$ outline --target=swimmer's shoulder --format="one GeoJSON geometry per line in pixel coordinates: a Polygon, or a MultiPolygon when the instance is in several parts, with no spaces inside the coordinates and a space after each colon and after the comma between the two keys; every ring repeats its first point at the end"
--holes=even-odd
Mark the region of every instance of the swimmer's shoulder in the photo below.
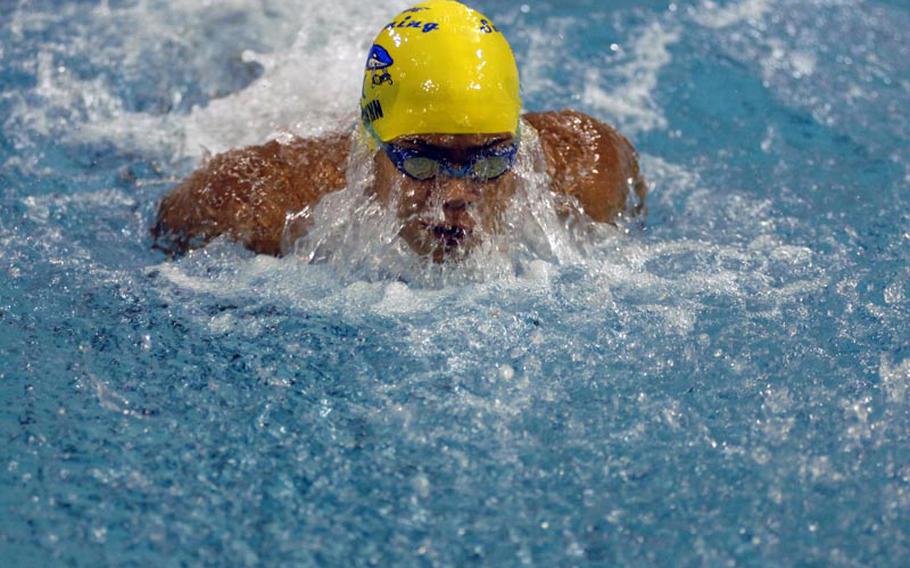
{"type": "Polygon", "coordinates": [[[346,167],[350,146],[350,133],[333,133],[313,138],[300,137],[232,150],[212,157],[162,200],[152,232],[156,247],[170,253],[178,253],[200,246],[221,235],[227,235],[258,253],[280,255],[281,236],[287,214],[315,204],[324,195],[344,188],[346,167]]]}
{"type": "Polygon", "coordinates": [[[573,110],[563,110],[524,114],[524,118],[538,133],[546,157],[552,190],[556,193],[575,197],[589,216],[597,222],[611,222],[622,212],[626,210],[630,191],[635,191],[642,209],[647,188],[639,169],[637,153],[631,143],[613,127],[587,114],[573,110]]]}
{"type": "Polygon", "coordinates": [[[219,155],[206,162],[199,171],[224,192],[233,189],[242,188],[251,193],[250,197],[267,197],[278,200],[280,205],[293,205],[299,202],[308,202],[326,193],[344,188],[346,182],[345,175],[352,136],[348,133],[331,133],[317,137],[307,138],[295,136],[285,140],[273,140],[265,144],[232,150],[219,155]]]}

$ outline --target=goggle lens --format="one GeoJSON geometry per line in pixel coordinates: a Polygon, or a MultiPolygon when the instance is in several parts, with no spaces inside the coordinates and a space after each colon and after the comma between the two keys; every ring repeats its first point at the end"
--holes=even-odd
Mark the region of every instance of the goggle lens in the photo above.
{"type": "Polygon", "coordinates": [[[484,157],[474,162],[471,169],[471,175],[477,179],[488,180],[499,177],[506,173],[512,166],[511,161],[505,156],[492,156],[488,157],[484,157]]]}
{"type": "Polygon", "coordinates": [[[406,174],[418,180],[427,180],[435,177],[438,173],[440,169],[440,163],[432,158],[422,157],[412,157],[403,161],[402,166],[406,174]]]}

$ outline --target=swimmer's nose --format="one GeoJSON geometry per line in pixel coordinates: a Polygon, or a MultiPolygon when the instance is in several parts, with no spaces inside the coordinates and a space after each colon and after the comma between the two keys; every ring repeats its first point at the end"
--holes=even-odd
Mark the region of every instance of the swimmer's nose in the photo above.
{"type": "Polygon", "coordinates": [[[472,185],[471,181],[465,178],[451,178],[446,181],[443,191],[443,209],[447,217],[452,216],[457,217],[466,211],[467,207],[478,200],[480,196],[476,190],[472,185]]]}

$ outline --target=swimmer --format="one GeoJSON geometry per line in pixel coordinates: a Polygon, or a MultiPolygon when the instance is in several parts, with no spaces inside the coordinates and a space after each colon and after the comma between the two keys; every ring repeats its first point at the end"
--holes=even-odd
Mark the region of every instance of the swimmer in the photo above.
{"type": "Polygon", "coordinates": [[[518,67],[508,42],[490,19],[454,0],[429,0],[404,11],[380,32],[368,55],[360,104],[360,120],[354,132],[342,132],[309,139],[297,138],[234,150],[213,157],[162,200],[152,232],[156,248],[173,255],[200,246],[224,234],[253,251],[276,256],[290,252],[288,230],[295,239],[306,233],[306,226],[287,226],[299,211],[315,206],[324,195],[344,189],[353,137],[364,137],[373,152],[373,180],[369,191],[386,207],[394,208],[401,225],[399,236],[417,253],[438,262],[465,255],[484,235],[495,231],[519,183],[512,169],[522,139],[530,139],[527,129],[535,130],[544,154],[552,193],[575,199],[580,212],[561,211],[563,215],[578,214],[594,223],[612,223],[626,210],[631,191],[636,193],[639,212],[643,209],[647,187],[639,171],[636,152],[626,139],[611,127],[583,113],[570,110],[521,114],[518,67]]]}

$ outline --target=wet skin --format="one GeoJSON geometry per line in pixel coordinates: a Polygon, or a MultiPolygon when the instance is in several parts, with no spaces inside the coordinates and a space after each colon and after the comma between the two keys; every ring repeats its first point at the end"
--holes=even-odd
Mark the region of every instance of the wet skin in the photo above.
{"type": "MultiPolygon", "coordinates": [[[[324,195],[345,188],[345,171],[351,142],[349,134],[335,134],[316,139],[295,139],[287,143],[273,142],[231,151],[213,157],[162,200],[152,232],[156,248],[174,255],[202,245],[224,234],[258,253],[280,255],[288,251],[290,243],[305,232],[306,226],[284,228],[287,216],[317,203],[324,195]]],[[[510,172],[494,180],[484,181],[440,175],[431,180],[417,181],[399,172],[383,151],[375,155],[375,178],[372,190],[383,204],[394,208],[403,225],[400,235],[416,253],[438,260],[465,255],[484,232],[499,231],[498,222],[516,189],[516,176],[510,172]]],[[[628,141],[611,127],[581,113],[567,111],[526,114],[525,118],[539,133],[553,193],[575,198],[585,216],[593,222],[610,223],[625,209],[629,193],[634,190],[643,205],[647,187],[639,172],[636,153],[628,141]]],[[[430,146],[443,153],[452,164],[466,164],[479,148],[512,143],[511,134],[493,135],[428,135],[404,137],[395,141],[405,147],[430,146]]]]}

